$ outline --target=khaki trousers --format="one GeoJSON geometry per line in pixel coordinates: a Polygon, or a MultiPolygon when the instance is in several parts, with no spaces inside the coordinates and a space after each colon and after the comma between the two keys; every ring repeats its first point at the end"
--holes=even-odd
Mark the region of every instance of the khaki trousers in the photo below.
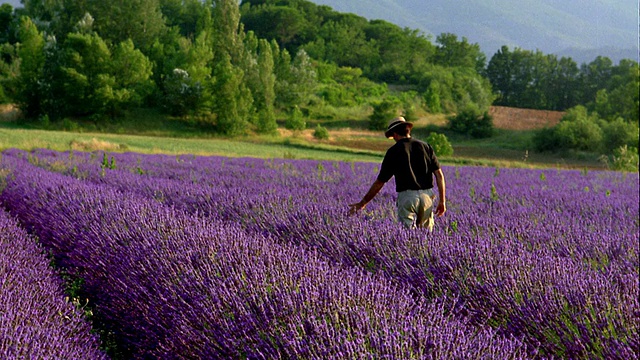
{"type": "Polygon", "coordinates": [[[433,207],[435,195],[432,189],[427,189],[425,190],[408,190],[399,192],[397,198],[398,220],[406,227],[410,229],[419,228],[426,228],[430,231],[432,231],[434,224],[433,207]]]}

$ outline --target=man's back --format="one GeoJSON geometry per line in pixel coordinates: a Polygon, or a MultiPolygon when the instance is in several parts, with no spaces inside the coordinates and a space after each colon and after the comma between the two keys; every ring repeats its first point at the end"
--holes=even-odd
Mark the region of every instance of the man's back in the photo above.
{"type": "Polygon", "coordinates": [[[395,176],[396,188],[397,192],[408,190],[421,190],[433,188],[433,174],[436,170],[440,169],[440,165],[432,147],[428,144],[422,141],[408,137],[399,140],[391,147],[387,151],[383,160],[378,178],[378,180],[386,183],[393,176],[395,176]]]}

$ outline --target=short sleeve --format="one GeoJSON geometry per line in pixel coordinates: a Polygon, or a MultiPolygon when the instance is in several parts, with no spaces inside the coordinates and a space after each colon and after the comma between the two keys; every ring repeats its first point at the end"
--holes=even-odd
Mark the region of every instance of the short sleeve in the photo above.
{"type": "Polygon", "coordinates": [[[380,171],[378,175],[377,180],[384,183],[388,182],[390,180],[394,173],[392,165],[391,154],[390,155],[391,149],[389,149],[386,153],[381,165],[380,171]]]}

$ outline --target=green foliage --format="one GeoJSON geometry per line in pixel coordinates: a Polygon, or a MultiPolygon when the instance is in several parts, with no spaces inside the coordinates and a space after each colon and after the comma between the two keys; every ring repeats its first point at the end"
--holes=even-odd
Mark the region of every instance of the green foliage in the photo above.
{"type": "Polygon", "coordinates": [[[258,120],[256,129],[258,133],[267,134],[273,134],[277,133],[277,129],[278,125],[277,125],[275,112],[271,109],[263,109],[258,112],[258,120]]]}
{"type": "Polygon", "coordinates": [[[112,44],[118,44],[130,39],[136,48],[147,50],[152,46],[155,41],[165,29],[164,19],[160,10],[159,0],[112,0],[108,1],[86,1],[86,12],[88,12],[96,19],[94,26],[97,33],[108,42],[112,44]]]}
{"type": "Polygon", "coordinates": [[[259,42],[259,52],[257,59],[258,82],[254,92],[255,105],[258,112],[258,122],[257,130],[261,133],[275,133],[277,129],[275,110],[275,86],[274,63],[272,49],[269,43],[262,38],[259,42]]]}
{"type": "Polygon", "coordinates": [[[18,71],[20,64],[17,60],[16,48],[13,45],[6,43],[0,46],[0,104],[10,103],[15,96],[15,75],[18,71]]]}
{"type": "Polygon", "coordinates": [[[14,8],[10,5],[12,4],[4,3],[0,6],[0,44],[10,41],[12,36],[11,33],[13,20],[13,14],[14,8]]]}
{"type": "Polygon", "coordinates": [[[490,60],[484,73],[488,77],[497,96],[496,105],[510,106],[524,108],[559,110],[566,110],[581,104],[587,106],[589,110],[598,112],[602,118],[611,121],[620,116],[628,122],[638,122],[639,67],[637,62],[630,60],[622,60],[616,67],[607,57],[598,57],[589,64],[584,64],[580,67],[570,58],[559,58],[554,55],[546,55],[538,51],[534,52],[517,48],[511,52],[507,46],[503,46],[490,60]]]}
{"type": "MultiPolygon", "coordinates": [[[[64,118],[84,117],[103,122],[94,124],[104,129],[108,120],[142,106],[162,108],[169,114],[201,120],[226,135],[241,134],[247,129],[271,134],[277,129],[276,111],[285,112],[297,106],[309,110],[308,117],[343,119],[357,108],[359,119],[370,114],[368,104],[374,104],[369,128],[382,131],[389,119],[401,114],[412,121],[424,110],[433,113],[456,113],[463,117],[452,127],[477,138],[491,133],[486,112],[497,96],[498,105],[566,110],[580,103],[601,119],[594,122],[602,130],[599,151],[610,152],[624,145],[633,146],[631,126],[638,121],[640,71],[635,61],[625,60],[616,65],[603,56],[579,68],[572,60],[519,49],[502,48],[485,67],[486,59],[477,45],[448,33],[438,35],[435,42],[417,30],[403,28],[382,20],[370,20],[303,0],[243,0],[241,6],[234,0],[81,0],[24,0],[24,10],[15,11],[6,3],[0,9],[0,102],[15,102],[27,118],[35,120],[44,115],[57,127],[64,118]],[[384,103],[395,96],[400,102],[393,104],[384,103]]],[[[598,131],[589,121],[563,125],[545,140],[559,149],[571,146],[581,149],[589,147],[578,139],[593,138],[598,131]]]]}
{"type": "Polygon", "coordinates": [[[285,128],[290,130],[299,131],[306,129],[306,122],[303,116],[303,114],[299,107],[294,107],[292,111],[288,115],[285,122],[285,128]]]}
{"type": "Polygon", "coordinates": [[[386,130],[389,121],[397,116],[398,116],[398,110],[401,105],[399,99],[392,97],[388,97],[380,101],[373,104],[372,103],[373,111],[369,118],[369,129],[378,131],[382,130],[386,130]]]}
{"type": "Polygon", "coordinates": [[[469,44],[467,39],[464,36],[460,42],[455,34],[445,33],[439,35],[436,40],[439,45],[436,50],[434,61],[437,64],[448,67],[464,67],[474,69],[479,72],[484,69],[486,61],[486,56],[482,52],[478,44],[469,44]]]}
{"type": "Polygon", "coordinates": [[[558,125],[551,129],[546,129],[538,132],[534,138],[534,143],[538,151],[553,151],[561,149],[571,149],[587,151],[599,151],[603,137],[602,131],[597,122],[597,116],[589,115],[586,108],[582,106],[578,106],[569,110],[563,117],[558,125]]]}
{"type": "MultiPolygon", "coordinates": [[[[554,127],[541,130],[536,133],[533,140],[536,150],[540,151],[577,150],[598,153],[610,154],[623,148],[627,149],[638,145],[638,125],[626,122],[620,118],[610,122],[600,119],[597,113],[590,113],[585,106],[578,106],[569,109],[559,124],[554,127]]],[[[628,158],[629,151],[625,150],[623,155],[617,156],[622,159],[628,158]]],[[[610,158],[610,155],[605,155],[605,158],[610,158]]]]}
{"type": "Polygon", "coordinates": [[[447,138],[446,135],[432,132],[426,140],[428,144],[430,144],[434,150],[435,154],[438,156],[449,156],[453,155],[454,150],[451,144],[447,138]]]}
{"type": "Polygon", "coordinates": [[[450,130],[462,134],[468,135],[474,138],[484,138],[493,136],[493,118],[486,112],[481,114],[475,107],[468,107],[457,114],[448,117],[448,126],[450,130]]]}
{"type": "Polygon", "coordinates": [[[211,62],[213,58],[213,50],[206,33],[202,32],[192,41],[175,33],[168,33],[162,42],[158,41],[154,44],[150,56],[156,66],[154,77],[159,92],[156,96],[159,106],[168,113],[176,116],[197,115],[207,112],[207,107],[211,106],[211,93],[209,85],[211,81],[211,62]]]}
{"type": "Polygon", "coordinates": [[[20,18],[20,24],[18,35],[21,44],[18,49],[17,53],[20,63],[19,74],[15,81],[15,100],[19,107],[27,117],[36,117],[41,113],[40,98],[42,91],[41,81],[43,77],[45,58],[44,52],[45,48],[45,40],[43,35],[30,18],[24,16],[20,18]]]}
{"type": "Polygon", "coordinates": [[[450,113],[454,113],[470,107],[475,107],[481,112],[488,111],[489,107],[493,103],[494,96],[491,91],[491,86],[487,79],[483,78],[472,69],[460,67],[454,68],[450,68],[439,65],[434,65],[425,69],[425,71],[416,76],[419,78],[419,90],[423,95],[426,107],[433,113],[441,112],[450,113]]]}
{"type": "Polygon", "coordinates": [[[432,113],[442,113],[442,106],[440,98],[440,92],[441,92],[438,80],[433,80],[435,81],[430,81],[423,94],[426,109],[432,113]]]}
{"type": "Polygon", "coordinates": [[[611,158],[611,166],[614,170],[623,171],[639,172],[639,155],[637,147],[629,147],[625,145],[624,146],[617,148],[614,152],[611,158]]]}
{"type": "Polygon", "coordinates": [[[602,143],[602,148],[605,153],[610,153],[617,149],[626,146],[630,147],[637,146],[639,137],[638,128],[637,124],[627,123],[622,118],[618,118],[611,122],[601,121],[600,124],[603,136],[602,143]]]}
{"type": "Polygon", "coordinates": [[[314,131],[313,136],[315,138],[321,140],[329,139],[329,134],[328,130],[324,127],[318,124],[314,131]]]}
{"type": "Polygon", "coordinates": [[[53,80],[51,86],[56,89],[60,89],[62,93],[48,95],[61,98],[65,105],[60,115],[83,116],[97,114],[106,114],[115,116],[123,110],[133,106],[139,106],[152,91],[154,84],[150,79],[152,72],[152,63],[139,50],[135,49],[131,40],[125,41],[117,45],[112,53],[105,41],[96,34],[86,34],[74,33],[69,35],[59,50],[60,54],[58,68],[53,70],[57,76],[53,80]]]}
{"type": "Polygon", "coordinates": [[[202,96],[203,88],[202,84],[194,80],[190,77],[188,72],[182,69],[176,68],[172,73],[168,75],[164,83],[164,93],[162,106],[169,114],[177,116],[182,116],[190,114],[197,111],[202,96]]]}
{"type": "Polygon", "coordinates": [[[216,122],[217,128],[221,133],[232,136],[246,133],[252,98],[243,82],[243,73],[241,69],[233,66],[229,55],[222,53],[223,59],[216,66],[214,70],[215,83],[213,92],[214,100],[212,109],[217,116],[216,122]]]}

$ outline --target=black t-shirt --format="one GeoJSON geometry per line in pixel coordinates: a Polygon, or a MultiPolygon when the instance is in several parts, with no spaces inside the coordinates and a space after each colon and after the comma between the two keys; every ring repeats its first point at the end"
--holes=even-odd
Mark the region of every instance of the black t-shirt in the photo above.
{"type": "Polygon", "coordinates": [[[397,192],[408,190],[421,190],[433,188],[433,174],[436,170],[440,169],[440,165],[434,152],[432,147],[428,144],[422,141],[411,138],[405,138],[400,140],[388,149],[383,160],[377,180],[386,183],[395,175],[396,189],[397,192]]]}

